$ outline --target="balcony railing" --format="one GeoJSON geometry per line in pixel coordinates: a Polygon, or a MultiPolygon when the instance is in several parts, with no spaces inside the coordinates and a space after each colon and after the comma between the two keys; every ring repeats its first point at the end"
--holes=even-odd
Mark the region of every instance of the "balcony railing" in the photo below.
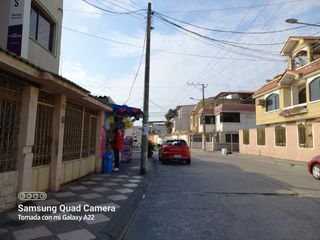
{"type": "Polygon", "coordinates": [[[281,116],[285,117],[289,117],[294,115],[303,114],[308,112],[307,107],[307,103],[301,103],[303,104],[299,104],[283,108],[283,110],[278,114],[281,116]]]}

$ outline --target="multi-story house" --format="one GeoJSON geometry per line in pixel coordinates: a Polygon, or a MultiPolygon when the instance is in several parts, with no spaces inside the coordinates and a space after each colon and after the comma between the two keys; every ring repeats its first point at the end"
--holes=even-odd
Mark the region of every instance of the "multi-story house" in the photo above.
{"type": "Polygon", "coordinates": [[[195,106],[196,105],[181,105],[176,107],[177,115],[176,117],[172,119],[173,125],[171,136],[173,138],[177,138],[186,140],[189,143],[190,122],[190,115],[193,110],[195,106]]]}
{"type": "Polygon", "coordinates": [[[288,57],[288,68],[284,73],[267,83],[255,92],[254,96],[256,103],[256,117],[258,129],[243,130],[241,137],[241,152],[245,153],[270,156],[303,161],[307,161],[313,156],[319,154],[320,140],[320,77],[320,37],[301,37],[289,37],[280,54],[288,57]]]}
{"type": "Polygon", "coordinates": [[[163,121],[149,121],[149,132],[148,136],[151,141],[155,143],[160,143],[164,138],[167,134],[167,129],[165,123],[167,122],[163,121]]]}
{"type": "Polygon", "coordinates": [[[58,75],[63,1],[27,0],[21,1],[1,0],[0,5],[0,212],[16,205],[18,192],[41,191],[58,191],[62,184],[84,176],[90,173],[101,170],[102,162],[101,155],[105,112],[112,112],[112,107],[92,96],[89,91],[58,75]]]}
{"type": "MultiPolygon", "coordinates": [[[[221,92],[214,97],[208,99],[208,103],[206,105],[205,113],[206,136],[206,150],[221,150],[221,148],[228,148],[229,150],[236,151],[238,150],[238,130],[249,127],[255,127],[255,109],[251,96],[254,92],[247,92],[240,91],[236,92],[221,92]]],[[[191,128],[194,132],[192,144],[193,148],[200,148],[202,145],[202,139],[201,135],[203,131],[203,126],[202,115],[203,109],[201,108],[196,112],[195,110],[191,118],[191,128]]]]}

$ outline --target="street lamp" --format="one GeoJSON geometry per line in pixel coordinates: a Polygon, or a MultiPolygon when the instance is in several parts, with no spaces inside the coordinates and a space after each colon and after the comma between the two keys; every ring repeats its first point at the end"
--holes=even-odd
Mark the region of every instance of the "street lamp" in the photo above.
{"type": "Polygon", "coordinates": [[[319,24],[315,24],[309,23],[300,22],[296,19],[294,18],[291,18],[287,19],[284,21],[290,24],[299,24],[303,25],[312,26],[320,27],[320,26],[319,24]]]}

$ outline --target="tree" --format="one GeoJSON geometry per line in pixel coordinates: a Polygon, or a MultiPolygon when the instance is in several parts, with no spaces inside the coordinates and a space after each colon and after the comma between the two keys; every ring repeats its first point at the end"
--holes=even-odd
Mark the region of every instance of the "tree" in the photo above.
{"type": "Polygon", "coordinates": [[[174,124],[170,121],[177,116],[177,110],[175,109],[169,109],[167,113],[165,115],[166,121],[165,125],[167,129],[167,133],[169,133],[169,135],[172,131],[173,125],[174,124]]]}

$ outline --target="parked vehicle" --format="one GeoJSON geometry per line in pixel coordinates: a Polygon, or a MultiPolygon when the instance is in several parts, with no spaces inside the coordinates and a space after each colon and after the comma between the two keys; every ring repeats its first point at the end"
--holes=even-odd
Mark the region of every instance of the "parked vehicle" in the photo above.
{"type": "Polygon", "coordinates": [[[186,165],[191,163],[191,155],[190,150],[185,140],[177,139],[173,139],[163,142],[162,144],[159,151],[159,160],[163,163],[169,162],[170,161],[179,160],[186,161],[186,165]]]}
{"type": "Polygon", "coordinates": [[[313,157],[312,160],[308,162],[308,171],[312,174],[315,179],[320,180],[320,155],[313,157]]]}

